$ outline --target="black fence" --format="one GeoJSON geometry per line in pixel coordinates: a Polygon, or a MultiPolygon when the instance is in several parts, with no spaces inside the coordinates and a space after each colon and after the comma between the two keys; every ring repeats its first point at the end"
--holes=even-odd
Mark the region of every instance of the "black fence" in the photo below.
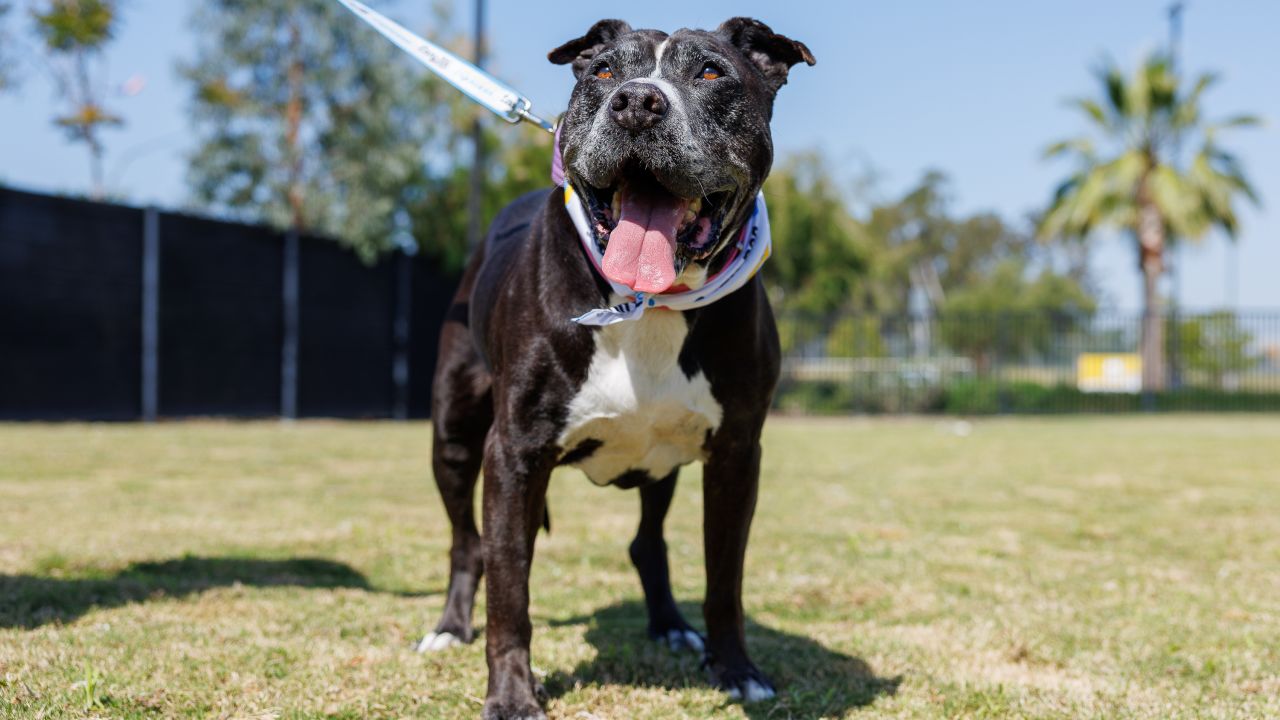
{"type": "Polygon", "coordinates": [[[894,316],[848,315],[821,317],[782,313],[778,322],[784,349],[784,369],[775,404],[780,411],[816,414],[946,412],[964,414],[1155,411],[1280,411],[1280,313],[1171,313],[1164,316],[1166,380],[1162,387],[1143,386],[1140,347],[1142,316],[1137,313],[1101,312],[1077,317],[999,313],[980,315],[894,316]]]}
{"type": "Polygon", "coordinates": [[[370,267],[332,241],[185,215],[0,189],[0,419],[90,419],[125,420],[159,416],[238,416],[427,417],[438,330],[456,283],[426,260],[400,254],[370,267]]]}
{"type": "MultiPolygon", "coordinates": [[[[158,417],[227,416],[426,417],[439,328],[455,283],[426,260],[398,254],[370,267],[331,241],[185,215],[0,189],[0,419],[132,419],[158,417]]],[[[967,414],[1203,410],[1280,410],[1280,312],[1171,314],[1164,318],[1167,382],[1163,388],[1142,388],[1139,350],[1141,315],[1105,312],[1079,316],[986,315],[890,316],[848,315],[817,317],[784,312],[778,317],[785,364],[775,406],[783,412],[824,413],[946,412],[967,414]]]]}

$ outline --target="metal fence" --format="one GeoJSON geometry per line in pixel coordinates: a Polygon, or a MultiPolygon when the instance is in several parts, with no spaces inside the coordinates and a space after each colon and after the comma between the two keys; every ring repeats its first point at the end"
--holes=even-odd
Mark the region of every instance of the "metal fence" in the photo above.
{"type": "Polygon", "coordinates": [[[426,417],[439,328],[456,283],[425,259],[397,255],[371,267],[329,240],[174,213],[0,189],[0,419],[131,419],[173,416],[255,416],[426,417]]]}
{"type": "Polygon", "coordinates": [[[814,414],[946,412],[964,414],[1157,411],[1280,411],[1280,312],[1171,313],[1165,316],[1167,379],[1164,388],[1142,388],[1140,351],[1141,313],[1102,312],[1062,316],[1003,313],[980,315],[841,315],[821,317],[782,312],[778,320],[784,355],[783,374],[775,400],[779,411],[814,414]]]}

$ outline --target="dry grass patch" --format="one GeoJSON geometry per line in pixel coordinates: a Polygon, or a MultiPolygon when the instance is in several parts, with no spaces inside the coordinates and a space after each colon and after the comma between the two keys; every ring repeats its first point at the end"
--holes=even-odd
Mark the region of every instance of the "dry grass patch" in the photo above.
{"type": "MultiPolygon", "coordinates": [[[[757,660],[783,690],[777,701],[742,707],[707,687],[696,658],[670,654],[646,641],[640,589],[624,553],[639,512],[636,494],[595,488],[571,471],[556,476],[550,494],[554,533],[540,538],[533,582],[534,664],[550,692],[552,718],[1087,717],[1280,717],[1280,418],[1195,417],[982,420],[963,438],[942,420],[772,421],[766,435],[765,480],[747,565],[748,636],[757,660]]],[[[158,425],[7,425],[0,433],[0,717],[420,717],[476,718],[485,680],[482,644],[423,657],[410,649],[443,606],[448,532],[429,474],[429,430],[422,424],[307,422],[297,424],[196,422],[158,425]]],[[[668,526],[675,591],[697,625],[702,587],[699,470],[686,471],[668,526]]]]}

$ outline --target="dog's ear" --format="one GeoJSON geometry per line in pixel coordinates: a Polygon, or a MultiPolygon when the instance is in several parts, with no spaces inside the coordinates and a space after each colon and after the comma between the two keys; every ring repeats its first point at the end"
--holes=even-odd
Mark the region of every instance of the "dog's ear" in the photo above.
{"type": "Polygon", "coordinates": [[[631,26],[623,20],[607,19],[596,23],[581,37],[570,41],[551,51],[548,55],[550,62],[560,65],[571,63],[575,77],[581,77],[594,57],[602,46],[632,31],[631,26]]]}
{"type": "Polygon", "coordinates": [[[743,17],[734,17],[722,23],[715,33],[737,48],[754,64],[760,69],[771,89],[775,92],[786,83],[789,69],[800,62],[813,66],[816,61],[812,54],[804,44],[776,33],[767,25],[755,19],[743,17]]]}

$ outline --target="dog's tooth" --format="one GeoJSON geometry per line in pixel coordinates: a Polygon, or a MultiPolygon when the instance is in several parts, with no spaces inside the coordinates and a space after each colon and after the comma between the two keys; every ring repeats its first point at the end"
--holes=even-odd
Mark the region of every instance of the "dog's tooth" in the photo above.
{"type": "Polygon", "coordinates": [[[683,224],[692,223],[696,219],[697,215],[696,211],[691,208],[685,211],[683,219],[683,224]]]}
{"type": "Polygon", "coordinates": [[[611,209],[613,217],[616,221],[620,216],[620,209],[621,205],[620,196],[620,192],[615,191],[612,198],[611,209]]]}
{"type": "Polygon", "coordinates": [[[689,209],[695,216],[701,211],[702,205],[702,198],[698,198],[690,203],[689,209]]]}

